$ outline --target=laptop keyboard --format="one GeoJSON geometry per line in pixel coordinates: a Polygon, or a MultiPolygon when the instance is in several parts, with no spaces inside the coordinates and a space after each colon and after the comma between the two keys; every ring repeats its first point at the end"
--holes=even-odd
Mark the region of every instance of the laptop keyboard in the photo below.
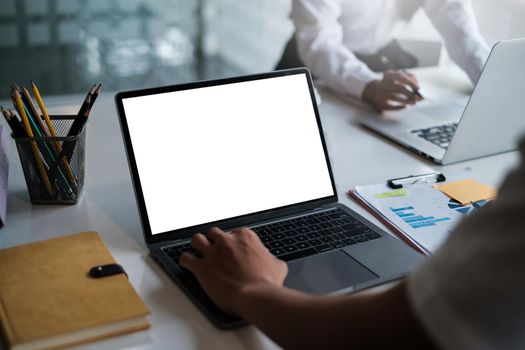
{"type": "MultiPolygon", "coordinates": [[[[264,245],[276,256],[281,260],[288,261],[360,243],[379,238],[382,236],[371,229],[339,208],[331,210],[275,223],[251,227],[259,236],[264,245]]],[[[199,254],[190,246],[190,242],[180,245],[164,248],[165,252],[177,263],[182,253],[187,252],[193,254],[199,254]]]]}
{"type": "Polygon", "coordinates": [[[449,124],[427,128],[414,130],[410,131],[414,134],[444,149],[447,149],[454,134],[457,128],[458,122],[449,124]]]}

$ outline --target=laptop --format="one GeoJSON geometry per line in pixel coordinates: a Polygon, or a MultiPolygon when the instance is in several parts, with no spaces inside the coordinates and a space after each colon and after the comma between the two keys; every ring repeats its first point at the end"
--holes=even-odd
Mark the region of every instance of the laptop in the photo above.
{"type": "Polygon", "coordinates": [[[402,145],[436,163],[444,165],[518,149],[516,143],[525,130],[525,99],[523,93],[523,85],[525,81],[525,38],[498,42],[493,48],[472,94],[468,100],[457,100],[444,103],[427,102],[396,112],[385,112],[380,115],[367,115],[360,119],[360,124],[402,145]]]}
{"type": "Polygon", "coordinates": [[[306,292],[320,294],[351,292],[402,277],[422,261],[422,256],[351,210],[339,203],[309,72],[305,69],[293,69],[262,74],[117,93],[116,104],[146,245],[153,258],[218,328],[231,328],[244,324],[243,320],[227,315],[212,303],[191,274],[177,265],[182,252],[195,253],[189,242],[194,233],[206,231],[216,225],[226,231],[242,226],[252,227],[271,253],[288,263],[289,272],[284,285],[306,292]]]}

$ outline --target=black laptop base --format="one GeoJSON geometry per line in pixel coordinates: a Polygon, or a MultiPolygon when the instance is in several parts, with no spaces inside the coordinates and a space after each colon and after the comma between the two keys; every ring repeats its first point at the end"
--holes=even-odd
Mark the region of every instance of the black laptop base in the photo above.
{"type": "MultiPolygon", "coordinates": [[[[290,262],[310,256],[333,252],[343,248],[382,238],[385,233],[355,213],[351,214],[339,206],[335,206],[322,211],[286,219],[271,223],[253,226],[252,228],[259,236],[269,251],[282,260],[290,262]]],[[[188,271],[182,268],[178,263],[181,254],[185,252],[195,254],[196,252],[188,242],[177,242],[172,245],[166,242],[150,246],[150,254],[153,258],[217,328],[222,329],[234,329],[248,324],[245,320],[227,314],[217,307],[202,288],[196,278],[188,271]]],[[[358,289],[362,289],[386,281],[379,278],[371,278],[364,281],[373,280],[372,284],[366,283],[360,285],[358,289]]]]}

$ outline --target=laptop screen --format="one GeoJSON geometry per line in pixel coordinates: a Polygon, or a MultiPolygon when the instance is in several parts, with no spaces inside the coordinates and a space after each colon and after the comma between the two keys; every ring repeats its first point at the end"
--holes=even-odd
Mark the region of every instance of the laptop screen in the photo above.
{"type": "Polygon", "coordinates": [[[122,101],[143,196],[152,235],[282,207],[335,195],[310,93],[306,74],[303,73],[160,93],[122,99],[122,101]]]}

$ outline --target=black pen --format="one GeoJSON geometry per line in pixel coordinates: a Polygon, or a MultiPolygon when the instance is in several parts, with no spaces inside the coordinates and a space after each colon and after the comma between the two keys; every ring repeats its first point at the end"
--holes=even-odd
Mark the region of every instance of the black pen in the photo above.
{"type": "Polygon", "coordinates": [[[98,84],[94,90],[94,92],[92,94],[92,99],[90,108],[90,110],[93,105],[99,94],[100,88],[101,88],[101,84],[98,84]]]}
{"type": "Polygon", "coordinates": [[[423,100],[424,98],[419,91],[419,89],[414,89],[413,91],[416,96],[423,100]]]}
{"type": "Polygon", "coordinates": [[[96,84],[94,84],[90,89],[87,94],[79,111],[77,115],[77,118],[83,116],[91,103],[92,95],[94,93],[96,86],[96,84]]]}
{"type": "Polygon", "coordinates": [[[27,136],[27,135],[19,120],[18,119],[15,114],[8,110],[3,109],[3,107],[0,107],[3,115],[11,128],[14,137],[22,137],[27,136]]]}
{"type": "MultiPolygon", "coordinates": [[[[405,73],[407,73],[407,71],[403,69],[399,69],[385,56],[381,56],[380,59],[383,64],[389,69],[395,70],[399,70],[405,73]]],[[[419,89],[417,89],[413,88],[413,94],[420,98],[420,99],[424,99],[424,98],[419,91],[419,89]]]]}
{"type": "Polygon", "coordinates": [[[82,128],[87,120],[87,116],[89,115],[91,101],[92,97],[91,94],[88,94],[78,114],[73,122],[69,131],[67,135],[68,137],[73,136],[77,136],[80,132],[82,128]]]}
{"type": "Polygon", "coordinates": [[[11,122],[13,125],[13,132],[15,136],[20,137],[24,137],[28,136],[22,122],[13,111],[9,110],[7,110],[8,115],[9,114],[11,122]]]}

